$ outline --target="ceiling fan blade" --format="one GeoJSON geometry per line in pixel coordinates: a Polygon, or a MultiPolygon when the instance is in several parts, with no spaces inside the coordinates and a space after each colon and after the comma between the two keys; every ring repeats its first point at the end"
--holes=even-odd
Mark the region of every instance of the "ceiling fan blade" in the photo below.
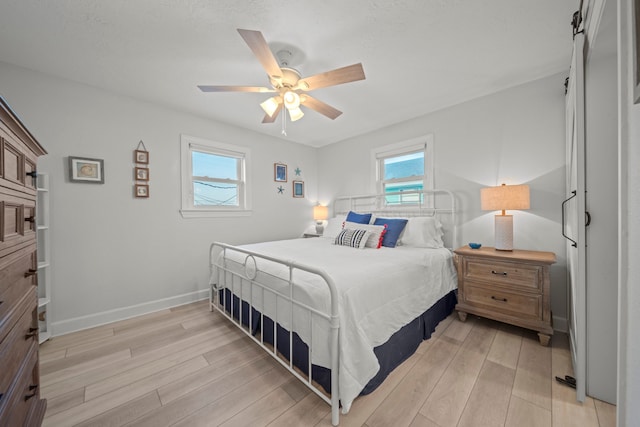
{"type": "Polygon", "coordinates": [[[261,92],[259,93],[275,92],[275,90],[264,87],[238,86],[220,86],[202,85],[198,85],[199,89],[204,92],[261,92]]]}
{"type": "Polygon", "coordinates": [[[279,114],[282,109],[282,104],[279,104],[272,116],[270,116],[267,114],[266,113],[264,117],[262,123],[274,123],[279,114]]]}
{"type": "Polygon", "coordinates": [[[282,78],[282,72],[276,59],[275,58],[261,32],[252,30],[238,29],[238,31],[268,74],[271,78],[278,79],[282,78]]]}
{"type": "Polygon", "coordinates": [[[300,90],[308,91],[320,88],[342,84],[365,79],[364,71],[361,63],[348,66],[301,79],[297,86],[300,90]]]}
{"type": "Polygon", "coordinates": [[[334,120],[343,113],[342,112],[329,105],[310,96],[305,94],[301,96],[301,104],[324,115],[330,119],[334,120]]]}

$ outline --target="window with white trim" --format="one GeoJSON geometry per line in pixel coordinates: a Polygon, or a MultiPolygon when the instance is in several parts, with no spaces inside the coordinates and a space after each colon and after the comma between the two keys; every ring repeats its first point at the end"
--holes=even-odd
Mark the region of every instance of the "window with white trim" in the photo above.
{"type": "Polygon", "coordinates": [[[181,212],[184,217],[228,216],[250,215],[250,192],[247,184],[250,156],[250,149],[243,147],[210,141],[199,138],[181,135],[181,144],[182,207],[181,212]]]}
{"type": "Polygon", "coordinates": [[[421,138],[376,148],[371,152],[374,163],[376,190],[378,194],[388,194],[386,201],[388,205],[404,205],[415,204],[424,202],[421,196],[414,192],[433,189],[434,176],[433,157],[433,136],[429,135],[421,138]]]}

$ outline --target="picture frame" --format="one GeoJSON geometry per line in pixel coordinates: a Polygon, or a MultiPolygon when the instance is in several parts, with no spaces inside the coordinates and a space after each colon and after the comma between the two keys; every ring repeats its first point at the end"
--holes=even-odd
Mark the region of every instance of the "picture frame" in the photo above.
{"type": "Polygon", "coordinates": [[[149,181],[149,168],[143,167],[135,167],[135,180],[140,181],[149,181]]]}
{"type": "Polygon", "coordinates": [[[68,156],[69,178],[70,182],[104,184],[104,161],[101,159],[88,158],[72,156],[68,156]]]}
{"type": "Polygon", "coordinates": [[[633,0],[632,5],[632,43],[633,45],[631,53],[633,56],[633,100],[634,104],[638,104],[640,101],[640,0],[633,0]]]}
{"type": "Polygon", "coordinates": [[[145,184],[135,184],[134,189],[134,194],[136,198],[148,198],[149,196],[149,185],[145,184]]]}
{"type": "Polygon", "coordinates": [[[149,164],[149,153],[148,151],[140,150],[134,150],[134,162],[140,164],[149,164]]]}
{"type": "Polygon", "coordinates": [[[296,198],[304,198],[304,181],[294,181],[296,180],[292,181],[293,187],[293,197],[296,198]]]}
{"type": "Polygon", "coordinates": [[[278,163],[274,163],[274,181],[277,182],[287,182],[287,166],[286,164],[278,163]]]}

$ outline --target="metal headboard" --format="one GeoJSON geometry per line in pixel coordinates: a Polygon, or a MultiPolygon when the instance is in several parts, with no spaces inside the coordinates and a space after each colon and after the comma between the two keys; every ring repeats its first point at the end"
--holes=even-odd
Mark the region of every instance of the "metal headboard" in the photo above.
{"type": "Polygon", "coordinates": [[[341,196],[336,198],[333,203],[334,215],[346,214],[350,211],[365,213],[372,213],[377,216],[398,217],[436,216],[442,224],[444,233],[443,240],[447,248],[454,249],[458,247],[455,198],[451,190],[435,190],[390,192],[385,194],[348,196],[341,196]]]}

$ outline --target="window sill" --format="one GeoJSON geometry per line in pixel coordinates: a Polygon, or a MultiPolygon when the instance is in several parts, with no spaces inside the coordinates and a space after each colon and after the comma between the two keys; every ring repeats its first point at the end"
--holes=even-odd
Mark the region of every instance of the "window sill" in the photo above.
{"type": "Polygon", "coordinates": [[[184,219],[197,218],[208,218],[231,217],[247,217],[252,215],[252,210],[218,210],[196,209],[181,209],[180,212],[184,219]]]}

